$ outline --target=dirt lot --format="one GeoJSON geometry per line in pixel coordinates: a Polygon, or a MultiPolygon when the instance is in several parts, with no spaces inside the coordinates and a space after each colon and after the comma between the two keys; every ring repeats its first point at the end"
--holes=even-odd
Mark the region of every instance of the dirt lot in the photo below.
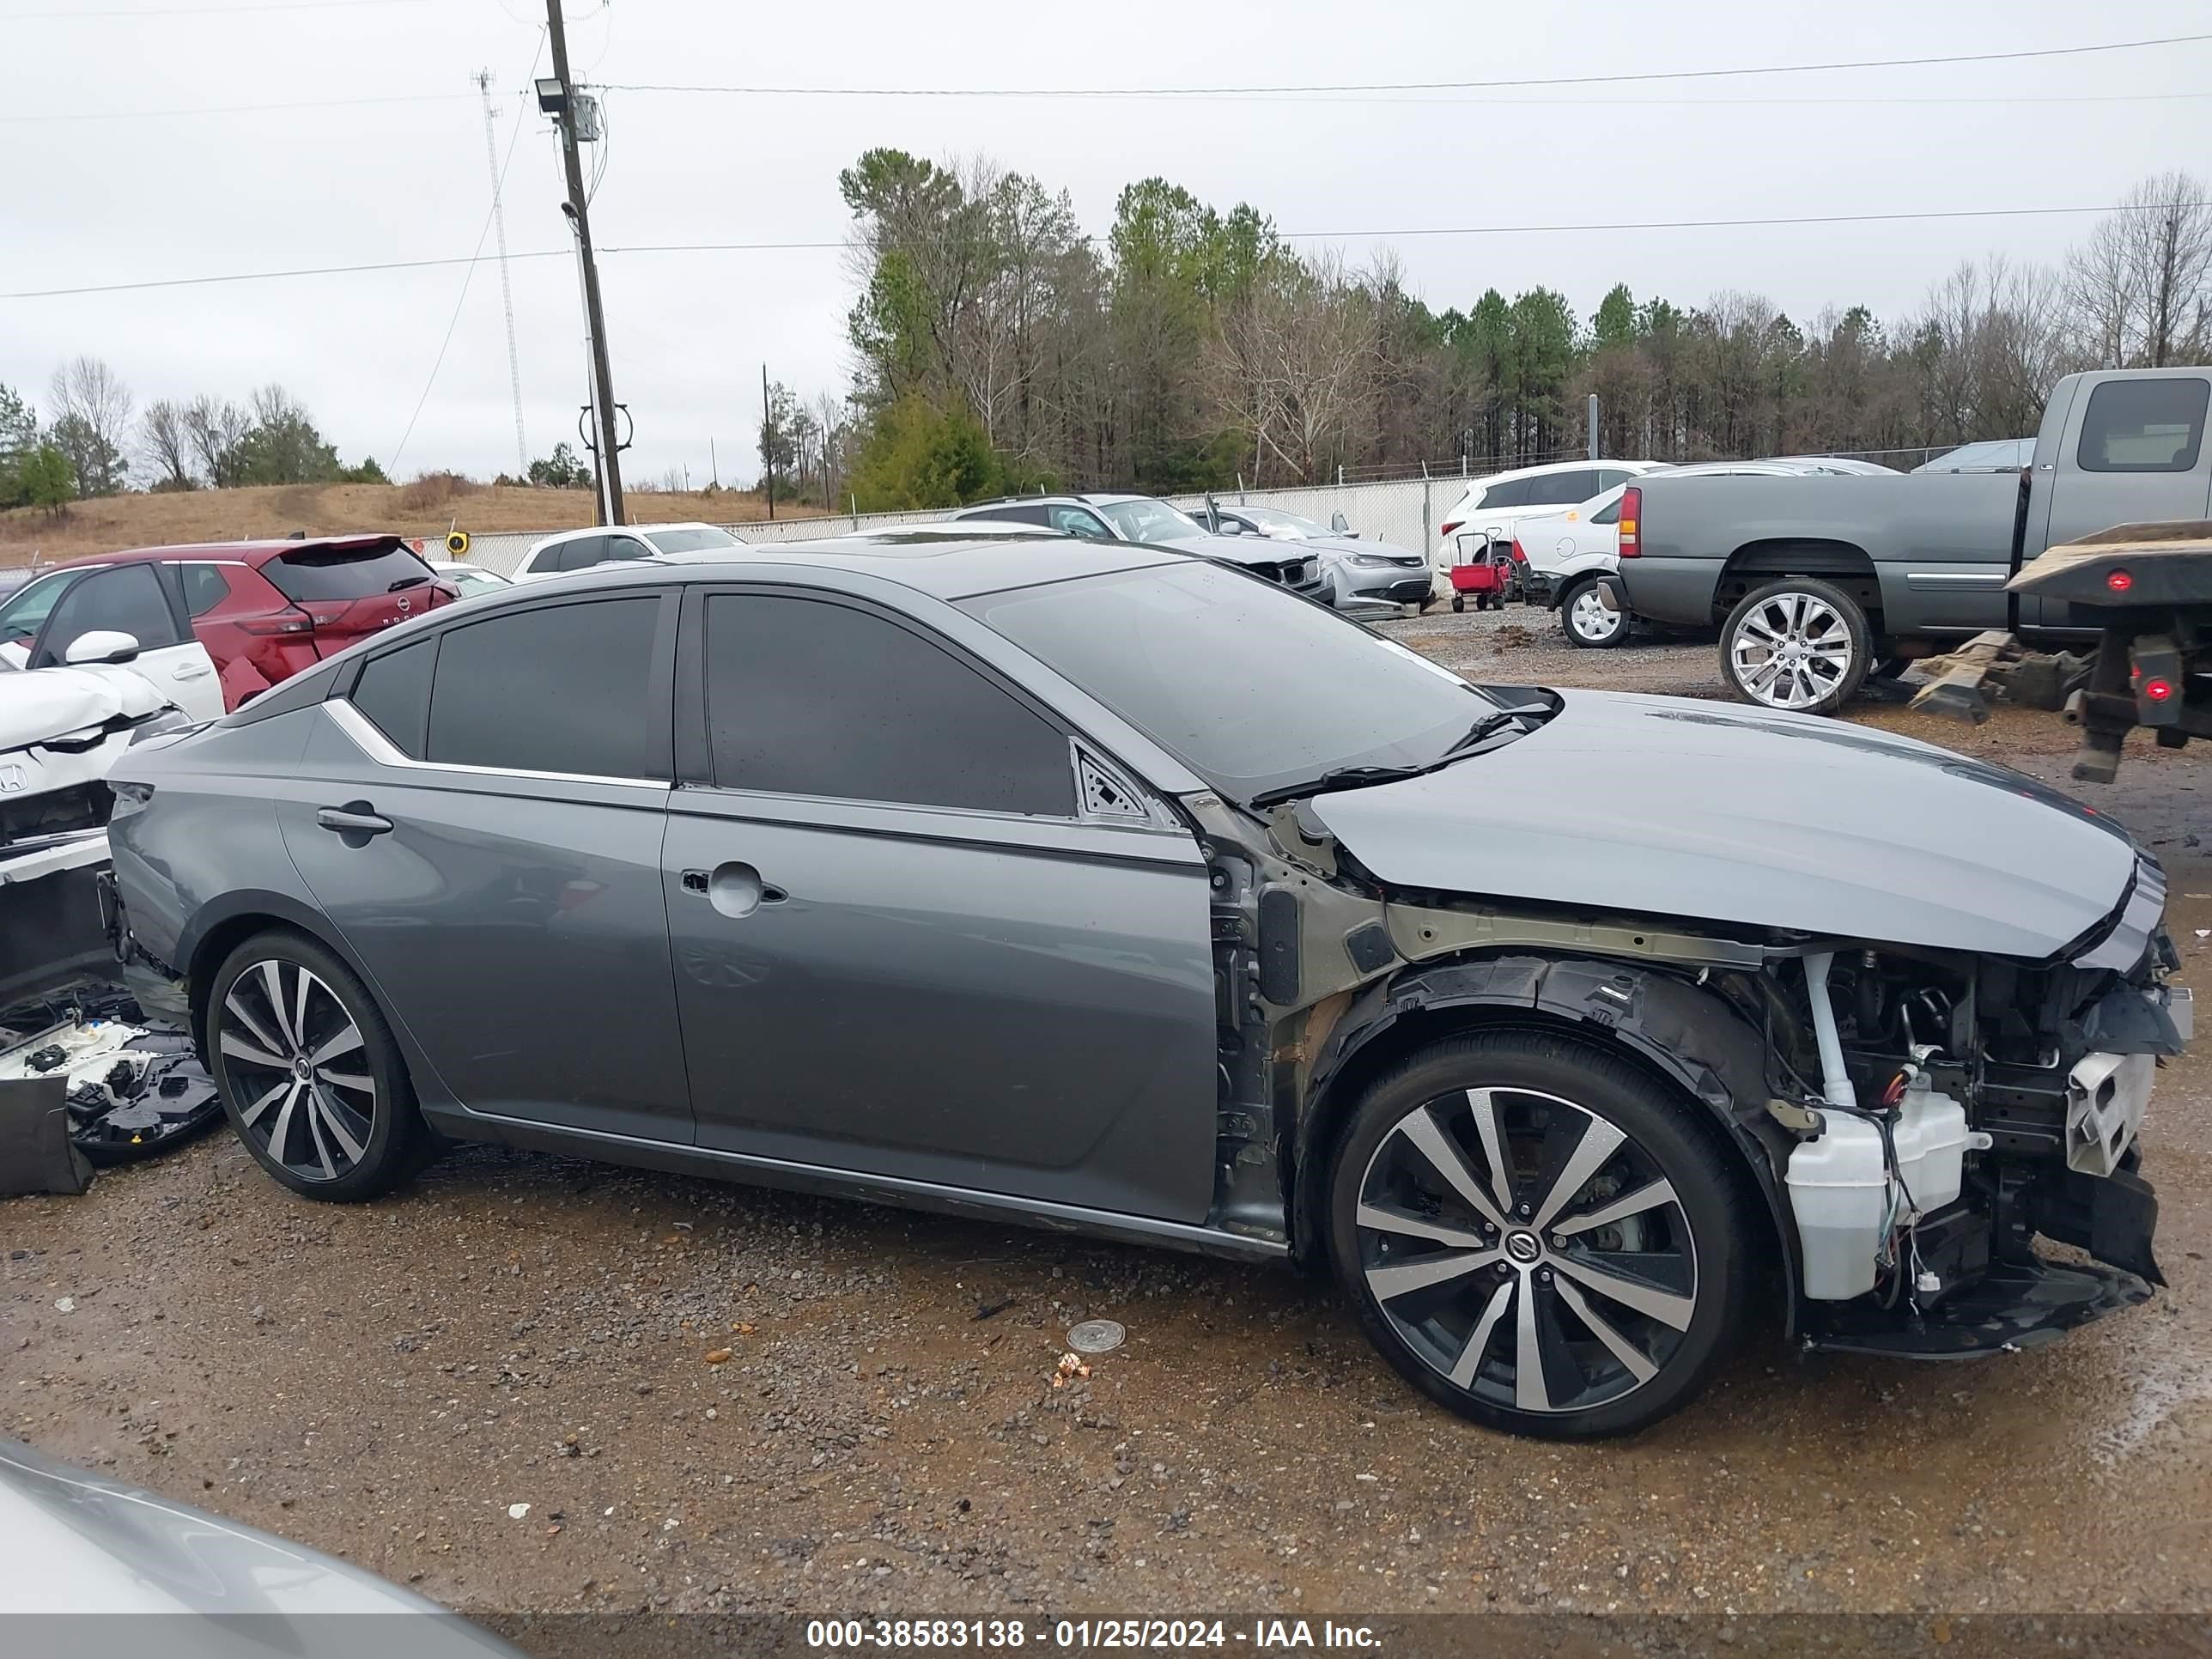
{"type": "MultiPolygon", "coordinates": [[[[0,1425],[46,1449],[347,1556],[463,1609],[862,1612],[1410,1612],[1486,1608],[1642,1612],[2212,1610],[2212,1044],[2164,1075],[2146,1162],[2166,1205],[2159,1249],[2172,1287],[2152,1303],[2041,1352],[1952,1368],[1747,1351],[1706,1399],[1639,1439],[1585,1448],[1496,1437],[1419,1403],[1371,1353],[1325,1288],[1264,1270],[509,1153],[466,1150],[391,1200],[346,1210],[297,1202],[261,1176],[225,1133],[142,1170],[103,1175],[87,1196],[0,1204],[0,1425]],[[1072,1389],[1047,1385],[1068,1325],[1089,1315],[1123,1321],[1130,1340],[1072,1389]]],[[[1405,639],[1478,678],[1711,693],[1710,646],[1565,650],[1548,617],[1516,611],[1393,623],[1405,639]]],[[[2201,996],[2212,978],[2212,752],[2133,756],[2118,785],[2088,795],[2155,842],[2174,879],[2173,929],[2201,996]]],[[[2063,779],[2069,736],[2048,715],[2006,717],[1970,733],[1876,706],[1856,714],[2063,779]]]]}

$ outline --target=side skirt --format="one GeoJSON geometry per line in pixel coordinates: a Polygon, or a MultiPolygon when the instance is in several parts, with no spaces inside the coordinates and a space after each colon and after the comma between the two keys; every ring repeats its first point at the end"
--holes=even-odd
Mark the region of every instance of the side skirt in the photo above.
{"type": "Polygon", "coordinates": [[[525,1149],[589,1158],[612,1164],[919,1210],[1247,1261],[1288,1260],[1290,1248],[1283,1240],[1251,1237],[1209,1227],[723,1151],[643,1139],[603,1132],[548,1125],[472,1112],[459,1115],[427,1110],[434,1128],[447,1135],[525,1149]]]}

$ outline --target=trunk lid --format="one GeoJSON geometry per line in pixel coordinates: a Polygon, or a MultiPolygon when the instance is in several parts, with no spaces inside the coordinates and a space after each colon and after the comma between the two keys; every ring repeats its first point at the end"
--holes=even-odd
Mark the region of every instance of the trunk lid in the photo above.
{"type": "Polygon", "coordinates": [[[261,574],[311,621],[317,655],[328,656],[369,635],[452,601],[454,591],[398,536],[380,536],[305,542],[270,557],[261,568],[261,574]]]}

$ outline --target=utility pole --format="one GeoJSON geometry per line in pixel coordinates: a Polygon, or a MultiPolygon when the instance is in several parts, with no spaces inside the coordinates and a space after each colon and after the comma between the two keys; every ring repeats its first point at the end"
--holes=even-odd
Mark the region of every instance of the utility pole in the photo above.
{"type": "Polygon", "coordinates": [[[774,461],[775,438],[771,422],[768,366],[763,365],[763,414],[762,431],[768,518],[773,521],[775,503],[775,481],[774,461]]]}
{"type": "Polygon", "coordinates": [[[525,426],[507,240],[504,231],[501,175],[495,147],[495,113],[489,92],[491,74],[486,68],[475,77],[482,99],[486,126],[488,162],[490,169],[494,220],[505,318],[519,464],[517,479],[526,479],[530,461],[525,426]]]}
{"type": "Polygon", "coordinates": [[[1587,458],[1593,462],[1600,459],[1600,399],[1596,393],[1589,395],[1587,404],[1587,458]]]}
{"type": "Polygon", "coordinates": [[[601,523],[617,526],[625,523],[617,448],[617,422],[600,290],[588,225],[588,207],[579,149],[578,125],[582,99],[575,89],[570,75],[561,0],[547,0],[547,24],[554,68],[554,83],[538,82],[539,107],[554,117],[560,131],[568,193],[564,211],[569,219],[577,246],[592,371],[592,411],[598,466],[601,523]]]}

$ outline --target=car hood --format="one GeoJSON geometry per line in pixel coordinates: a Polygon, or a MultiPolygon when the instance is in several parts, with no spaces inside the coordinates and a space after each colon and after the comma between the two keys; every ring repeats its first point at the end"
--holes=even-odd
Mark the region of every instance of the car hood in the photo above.
{"type": "Polygon", "coordinates": [[[1420,562],[1424,556],[1399,546],[1348,536],[1331,536],[1310,538],[1283,544],[1312,550],[1333,556],[1370,555],[1420,562]]]}
{"type": "Polygon", "coordinates": [[[2037,781],[1932,745],[1840,722],[1667,698],[1567,690],[1559,712],[1530,735],[1414,780],[1316,797],[1309,809],[1359,862],[1386,884],[1608,911],[1657,915],[2034,959],[2054,954],[2107,918],[2124,897],[2137,855],[2124,831],[2037,781]]]}
{"type": "Polygon", "coordinates": [[[1147,544],[1201,557],[1246,566],[1270,565],[1297,561],[1311,556],[1306,550],[1313,544],[1284,541],[1259,535],[1223,535],[1200,532],[1173,538],[1156,537],[1147,544]]]}
{"type": "Polygon", "coordinates": [[[0,671],[0,750],[17,749],[120,718],[141,720],[163,708],[167,700],[144,676],[125,667],[55,667],[21,671],[0,671]]]}

